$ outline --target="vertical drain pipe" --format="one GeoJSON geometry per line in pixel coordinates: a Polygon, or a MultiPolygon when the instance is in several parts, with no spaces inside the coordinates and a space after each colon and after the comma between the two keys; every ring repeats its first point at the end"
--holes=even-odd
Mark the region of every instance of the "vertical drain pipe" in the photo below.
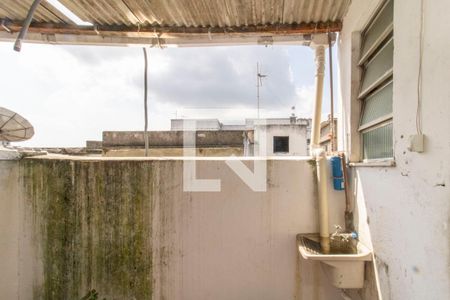
{"type": "Polygon", "coordinates": [[[321,248],[324,253],[330,253],[330,244],[329,221],[328,196],[327,186],[328,172],[328,165],[326,156],[324,150],[322,150],[317,152],[315,157],[316,163],[317,176],[318,188],[318,198],[319,218],[320,240],[321,248]]]}
{"type": "Polygon", "coordinates": [[[335,129],[336,131],[334,120],[334,101],[333,80],[333,70],[332,49],[332,33],[328,32],[328,40],[329,60],[330,92],[330,120],[331,118],[330,126],[330,130],[331,140],[330,138],[331,146],[331,150],[332,154],[337,149],[337,145],[334,143],[336,142],[337,144],[337,139],[335,142],[335,135],[336,137],[335,129]]]}
{"type": "Polygon", "coordinates": [[[321,148],[320,145],[320,128],[322,109],[323,86],[324,82],[325,56],[325,46],[320,44],[318,45],[314,45],[315,55],[316,70],[315,81],[316,90],[314,107],[312,124],[311,141],[311,147],[312,155],[314,155],[314,151],[321,148]]]}
{"type": "Polygon", "coordinates": [[[313,117],[311,147],[311,154],[315,159],[316,163],[318,195],[319,221],[320,243],[323,253],[330,253],[330,248],[329,218],[328,211],[328,194],[327,189],[328,171],[328,167],[326,155],[324,149],[320,147],[320,125],[322,109],[323,87],[325,63],[325,46],[320,44],[314,46],[315,53],[316,73],[315,77],[316,93],[313,117]]]}

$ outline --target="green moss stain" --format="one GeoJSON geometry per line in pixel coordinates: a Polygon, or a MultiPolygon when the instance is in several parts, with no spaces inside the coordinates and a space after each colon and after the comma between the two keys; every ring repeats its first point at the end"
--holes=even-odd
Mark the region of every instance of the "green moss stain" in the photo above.
{"type": "Polygon", "coordinates": [[[315,159],[311,159],[307,160],[307,162],[310,166],[311,168],[316,169],[316,163],[315,159]]]}
{"type": "Polygon", "coordinates": [[[153,174],[152,162],[100,161],[36,160],[30,159],[22,161],[23,183],[32,212],[35,236],[43,264],[43,285],[35,288],[34,299],[81,299],[89,290],[96,289],[101,299],[152,299],[152,275],[151,226],[152,202],[151,198],[153,174]]]}

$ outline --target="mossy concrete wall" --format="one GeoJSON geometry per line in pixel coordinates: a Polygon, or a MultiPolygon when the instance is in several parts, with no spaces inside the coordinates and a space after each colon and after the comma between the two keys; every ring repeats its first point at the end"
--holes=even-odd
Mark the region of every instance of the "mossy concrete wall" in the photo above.
{"type": "Polygon", "coordinates": [[[18,251],[19,247],[19,183],[19,174],[18,161],[0,161],[0,299],[18,299],[19,285],[18,275],[19,255],[18,251]]]}
{"type": "Polygon", "coordinates": [[[32,212],[33,237],[36,241],[42,264],[40,271],[42,275],[40,284],[35,285],[33,291],[33,299],[79,299],[92,289],[96,289],[102,297],[109,299],[150,299],[152,294],[152,269],[151,220],[152,204],[150,196],[154,187],[154,169],[146,164],[138,164],[130,162],[101,162],[91,163],[66,160],[23,160],[21,167],[21,172],[28,206],[32,212]]]}
{"type": "MultiPolygon", "coordinates": [[[[20,299],[79,299],[91,289],[97,289],[101,299],[215,299],[313,299],[333,299],[338,293],[323,276],[318,264],[303,261],[298,255],[295,240],[296,233],[317,232],[317,207],[314,194],[313,169],[307,160],[286,159],[268,160],[267,192],[254,192],[228,167],[223,159],[198,159],[197,164],[197,178],[221,179],[221,192],[183,192],[183,159],[125,159],[79,158],[67,159],[47,157],[21,160],[16,184],[19,212],[17,252],[10,257],[18,257],[16,282],[20,299]]],[[[331,192],[331,224],[343,223],[343,194],[331,192]]]]}

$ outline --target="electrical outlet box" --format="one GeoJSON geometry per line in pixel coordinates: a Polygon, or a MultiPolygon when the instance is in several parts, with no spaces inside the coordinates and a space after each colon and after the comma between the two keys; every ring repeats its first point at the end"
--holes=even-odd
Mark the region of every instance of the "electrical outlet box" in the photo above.
{"type": "Polygon", "coordinates": [[[409,138],[409,143],[408,150],[412,152],[416,152],[420,153],[424,152],[424,135],[422,134],[414,134],[416,135],[411,135],[409,138]]]}

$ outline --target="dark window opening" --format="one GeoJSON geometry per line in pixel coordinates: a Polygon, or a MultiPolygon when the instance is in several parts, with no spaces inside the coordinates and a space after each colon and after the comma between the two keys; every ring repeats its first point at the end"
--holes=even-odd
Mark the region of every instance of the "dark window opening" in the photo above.
{"type": "Polygon", "coordinates": [[[273,139],[273,152],[276,153],[288,153],[289,151],[289,136],[274,136],[273,139]]]}

